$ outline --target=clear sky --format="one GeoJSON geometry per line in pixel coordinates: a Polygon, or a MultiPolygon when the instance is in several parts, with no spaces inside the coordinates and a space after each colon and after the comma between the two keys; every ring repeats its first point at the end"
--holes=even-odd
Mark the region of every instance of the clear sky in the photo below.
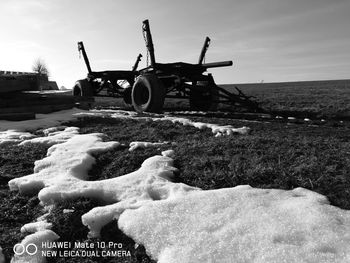
{"type": "MultiPolygon", "coordinates": [[[[350,0],[344,0],[113,0],[0,0],[1,15],[0,20],[1,27],[0,56],[0,70],[31,71],[34,60],[40,57],[46,62],[51,73],[51,79],[56,80],[59,86],[65,86],[71,88],[76,80],[84,78],[87,72],[83,60],[78,58],[77,41],[84,41],[93,71],[130,69],[139,53],[147,54],[140,28],[144,19],[149,19],[158,62],[173,62],[180,61],[196,63],[206,35],[213,39],[206,57],[206,62],[234,60],[234,67],[212,69],[216,82],[221,83],[269,82],[332,79],[350,79],[350,0]]],[[[145,57],[139,67],[145,67],[145,57]]]]}

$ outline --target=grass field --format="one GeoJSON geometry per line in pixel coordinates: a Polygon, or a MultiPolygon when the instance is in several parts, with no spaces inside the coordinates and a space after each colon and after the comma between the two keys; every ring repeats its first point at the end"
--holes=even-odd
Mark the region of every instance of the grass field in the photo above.
{"type": "MultiPolygon", "coordinates": [[[[176,143],[171,147],[176,153],[175,165],[179,170],[177,181],[205,189],[215,189],[245,184],[261,188],[292,189],[298,187],[303,187],[327,196],[331,203],[343,209],[350,209],[350,126],[348,122],[336,127],[331,125],[313,126],[305,124],[301,125],[275,122],[251,122],[218,118],[192,117],[193,120],[221,124],[230,124],[236,127],[249,126],[253,132],[247,135],[226,136],[215,138],[210,130],[202,130],[169,122],[151,122],[143,120],[97,118],[84,118],[66,125],[79,127],[81,133],[101,132],[107,135],[106,141],[115,140],[127,145],[132,141],[168,141],[176,143]]],[[[20,232],[21,225],[34,220],[43,213],[37,197],[24,196],[8,190],[7,181],[13,178],[31,174],[36,160],[41,159],[46,155],[47,148],[41,145],[27,146],[18,146],[9,144],[0,148],[0,193],[2,200],[0,208],[0,244],[8,261],[13,254],[12,247],[24,237],[20,232]]],[[[349,80],[332,89],[325,85],[314,83],[312,87],[293,84],[283,87],[264,86],[268,84],[239,86],[243,91],[260,99],[265,106],[277,111],[312,113],[318,116],[337,116],[350,111],[350,101],[349,80]]],[[[98,180],[119,176],[136,170],[146,158],[159,154],[162,150],[166,150],[170,147],[166,145],[158,148],[143,149],[131,152],[125,146],[95,156],[96,163],[89,174],[89,180],[98,180]]],[[[82,225],[79,217],[97,205],[96,200],[80,199],[65,202],[55,207],[49,219],[53,224],[53,230],[61,237],[60,241],[92,241],[87,238],[87,228],[82,225]],[[63,209],[74,208],[75,213],[62,214],[63,209]]],[[[132,257],[119,259],[52,259],[48,262],[153,262],[147,256],[142,246],[135,248],[134,241],[123,234],[118,228],[115,221],[103,228],[100,240],[121,242],[131,251],[132,257]]]]}
{"type": "Polygon", "coordinates": [[[293,116],[327,118],[350,118],[350,80],[331,80],[329,81],[314,81],[296,82],[274,83],[247,84],[227,85],[221,85],[226,89],[233,90],[235,85],[236,86],[248,95],[255,96],[257,101],[260,102],[262,107],[268,111],[270,111],[289,114],[293,116]]]}

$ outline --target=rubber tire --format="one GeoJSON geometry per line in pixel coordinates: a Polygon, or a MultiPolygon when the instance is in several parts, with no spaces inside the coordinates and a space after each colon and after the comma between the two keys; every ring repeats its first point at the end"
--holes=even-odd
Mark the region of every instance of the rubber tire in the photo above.
{"type": "Polygon", "coordinates": [[[82,79],[84,80],[78,80],[75,84],[72,91],[74,97],[75,96],[92,97],[94,94],[93,88],[91,84],[92,83],[89,83],[87,79],[82,79]]]}
{"type": "Polygon", "coordinates": [[[216,111],[218,107],[219,94],[219,90],[214,85],[207,81],[199,81],[196,86],[192,87],[190,91],[190,97],[189,101],[190,103],[190,107],[192,110],[203,111],[216,111]]]}
{"type": "Polygon", "coordinates": [[[132,88],[131,86],[127,86],[124,90],[123,95],[123,99],[125,103],[125,104],[130,105],[132,104],[131,93],[132,95],[132,88]]]}
{"type": "Polygon", "coordinates": [[[132,103],[134,110],[138,112],[151,112],[158,113],[162,112],[164,103],[165,95],[166,94],[165,89],[162,83],[155,74],[146,74],[144,75],[140,75],[137,79],[133,86],[131,95],[132,103]]]}

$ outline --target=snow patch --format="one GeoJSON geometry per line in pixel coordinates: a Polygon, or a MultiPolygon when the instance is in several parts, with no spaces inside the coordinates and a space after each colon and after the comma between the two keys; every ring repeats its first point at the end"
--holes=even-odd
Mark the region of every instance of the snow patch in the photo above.
{"type": "Polygon", "coordinates": [[[230,125],[220,125],[208,123],[198,122],[191,121],[190,119],[177,117],[167,116],[156,114],[146,113],[148,114],[137,114],[136,112],[132,112],[120,110],[94,110],[89,112],[77,114],[77,116],[86,116],[105,117],[125,119],[147,120],[150,121],[170,121],[174,123],[179,123],[185,126],[192,126],[199,129],[203,129],[207,128],[212,130],[213,134],[220,136],[224,135],[241,134],[246,134],[250,132],[250,128],[245,126],[240,128],[235,128],[230,125]]]}
{"type": "Polygon", "coordinates": [[[137,149],[142,148],[156,147],[166,145],[170,143],[168,142],[159,142],[151,143],[153,142],[148,142],[134,141],[136,142],[131,142],[129,146],[129,151],[133,151],[137,149]]]}
{"type": "MultiPolygon", "coordinates": [[[[143,203],[170,198],[174,198],[179,195],[184,195],[190,191],[199,189],[182,184],[171,182],[175,171],[177,170],[173,165],[173,159],[161,155],[150,157],[144,161],[139,170],[123,176],[99,181],[86,181],[88,171],[94,162],[94,158],[90,154],[113,148],[120,144],[116,142],[101,142],[102,134],[87,134],[85,135],[76,135],[64,143],[58,144],[49,148],[48,152],[48,156],[41,160],[35,162],[34,174],[11,180],[9,184],[11,190],[18,190],[23,193],[28,194],[34,194],[38,192],[38,197],[43,204],[47,205],[67,199],[73,199],[79,197],[95,198],[103,201],[107,203],[116,203],[109,206],[95,208],[82,217],[84,224],[89,226],[92,236],[98,236],[101,228],[112,219],[117,217],[126,209],[134,209],[140,207],[143,203]]],[[[172,154],[169,150],[166,154],[172,154]]]]}
{"type": "Polygon", "coordinates": [[[30,144],[35,143],[40,143],[49,146],[67,141],[70,138],[78,134],[79,134],[79,128],[75,127],[70,127],[61,126],[57,127],[53,127],[48,129],[42,130],[45,135],[44,137],[36,137],[35,135],[28,132],[24,132],[13,130],[8,130],[0,133],[0,145],[4,145],[8,143],[16,143],[21,146],[30,144]]]}
{"type": "MultiPolygon", "coordinates": [[[[209,114],[207,113],[211,113],[207,111],[206,112],[202,111],[172,111],[170,112],[165,112],[165,114],[169,114],[176,115],[180,114],[187,115],[200,115],[204,116],[209,114]]],[[[226,114],[227,116],[227,113],[226,114]]]]}
{"type": "MultiPolygon", "coordinates": [[[[120,145],[116,142],[102,142],[103,134],[95,133],[93,134],[75,135],[66,142],[52,146],[48,150],[47,157],[41,160],[35,162],[34,174],[29,175],[11,180],[9,182],[9,186],[11,190],[18,190],[22,193],[30,194],[34,194],[44,187],[53,187],[72,188],[82,180],[87,179],[88,171],[91,168],[95,161],[91,154],[105,151],[120,145]]],[[[50,202],[50,198],[55,198],[49,195],[43,195],[42,198],[48,203],[50,202]]],[[[60,199],[64,198],[64,193],[61,193],[62,197],[55,197],[60,199]]],[[[41,196],[39,192],[39,199],[41,196]]]]}
{"type": "Polygon", "coordinates": [[[47,136],[55,132],[60,131],[61,131],[67,128],[67,126],[55,126],[57,127],[52,127],[45,129],[40,130],[43,132],[45,136],[47,136]]]}
{"type": "MultiPolygon", "coordinates": [[[[46,213],[37,218],[36,222],[28,223],[21,227],[21,233],[34,233],[39,231],[48,230],[52,228],[52,223],[49,223],[46,219],[50,212],[49,212],[47,213],[46,213]]],[[[47,206],[49,207],[46,207],[49,211],[52,207],[47,206]]]]}
{"type": "Polygon", "coordinates": [[[256,189],[249,186],[238,186],[233,188],[204,191],[193,191],[184,196],[177,196],[176,198],[146,203],[138,209],[129,209],[120,215],[118,223],[120,229],[137,242],[144,245],[148,254],[160,263],[195,262],[327,262],[350,262],[350,211],[343,210],[329,205],[326,197],[302,188],[298,188],[291,191],[268,189],[256,189]]]}
{"type": "Polygon", "coordinates": [[[241,134],[245,134],[249,133],[250,129],[249,127],[244,126],[240,128],[234,128],[233,126],[229,125],[220,125],[208,123],[198,122],[194,122],[186,118],[182,118],[166,116],[162,118],[154,118],[153,121],[170,121],[174,123],[179,123],[185,126],[192,126],[199,129],[204,129],[206,128],[211,129],[213,134],[216,135],[218,134],[223,135],[241,134]]]}
{"type": "Polygon", "coordinates": [[[79,134],[79,128],[75,127],[64,127],[60,126],[62,127],[53,127],[49,129],[47,129],[43,131],[46,136],[45,137],[41,137],[35,138],[21,142],[19,145],[26,145],[34,143],[38,143],[43,144],[49,146],[65,142],[74,136],[79,134]]]}
{"type": "Polygon", "coordinates": [[[21,233],[34,233],[40,231],[46,230],[47,229],[51,229],[53,224],[46,221],[38,221],[36,222],[28,223],[21,227],[21,233]]]}
{"type": "Polygon", "coordinates": [[[162,151],[161,154],[162,156],[171,157],[169,158],[174,158],[175,157],[175,153],[174,150],[165,150],[167,151],[162,151]]]}
{"type": "Polygon", "coordinates": [[[0,146],[3,146],[9,143],[18,143],[26,139],[29,139],[34,137],[36,136],[28,132],[24,132],[13,130],[8,130],[6,131],[0,131],[0,146]]]}

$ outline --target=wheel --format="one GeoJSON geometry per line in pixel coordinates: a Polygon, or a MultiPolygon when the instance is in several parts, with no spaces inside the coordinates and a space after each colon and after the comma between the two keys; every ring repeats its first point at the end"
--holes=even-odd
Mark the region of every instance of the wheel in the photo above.
{"type": "Polygon", "coordinates": [[[209,81],[198,81],[196,86],[193,86],[190,91],[190,108],[194,110],[205,111],[213,111],[217,110],[219,97],[219,91],[216,87],[215,84],[209,81]]]}
{"type": "Polygon", "coordinates": [[[131,93],[132,95],[132,88],[133,87],[129,86],[125,88],[123,92],[123,99],[125,103],[129,105],[132,104],[131,93]]]}
{"type": "Polygon", "coordinates": [[[84,80],[78,80],[73,88],[73,96],[79,96],[88,97],[92,97],[94,94],[93,88],[91,84],[89,83],[87,79],[82,79],[84,80]]]}
{"type": "Polygon", "coordinates": [[[133,108],[138,112],[153,112],[158,113],[162,111],[165,97],[165,89],[162,83],[156,75],[150,74],[140,75],[137,79],[133,86],[131,96],[133,108]]]}

